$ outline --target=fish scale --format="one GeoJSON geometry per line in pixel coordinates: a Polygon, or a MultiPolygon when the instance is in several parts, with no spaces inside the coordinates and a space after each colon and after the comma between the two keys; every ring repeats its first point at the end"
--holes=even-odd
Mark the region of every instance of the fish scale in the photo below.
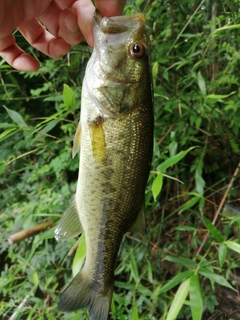
{"type": "Polygon", "coordinates": [[[107,320],[114,286],[114,270],[117,254],[124,234],[129,231],[144,232],[145,221],[144,216],[144,194],[151,163],[153,144],[153,122],[152,85],[149,60],[149,41],[144,26],[144,18],[142,14],[108,18],[102,18],[97,11],[94,18],[94,31],[95,43],[92,55],[88,63],[82,89],[81,117],[74,140],[73,155],[80,149],[79,175],[76,194],[70,206],[63,215],[56,229],[55,233],[57,240],[64,240],[85,231],[86,241],[86,260],[84,265],[61,295],[58,308],[63,311],[72,311],[84,308],[88,308],[90,320],[107,320]],[[136,57],[132,47],[136,48],[136,57]]]}

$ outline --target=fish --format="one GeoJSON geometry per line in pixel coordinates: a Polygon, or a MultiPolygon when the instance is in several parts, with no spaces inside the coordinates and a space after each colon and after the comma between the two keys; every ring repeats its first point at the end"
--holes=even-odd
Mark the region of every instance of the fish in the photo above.
{"type": "Polygon", "coordinates": [[[150,41],[146,32],[144,15],[140,13],[130,16],[101,17],[97,9],[93,17],[94,48],[87,65],[82,87],[81,108],[80,120],[75,134],[73,148],[73,157],[80,151],[79,173],[76,193],[71,202],[69,207],[62,216],[55,230],[55,237],[58,241],[68,239],[84,232],[86,239],[86,256],[84,266],[61,294],[58,309],[65,312],[75,311],[87,307],[90,320],[107,320],[110,308],[114,286],[114,275],[115,263],[121,242],[125,233],[129,231],[145,233],[145,215],[144,211],[145,191],[151,165],[153,148],[153,127],[154,123],[153,108],[152,82],[150,62],[150,41]]]}

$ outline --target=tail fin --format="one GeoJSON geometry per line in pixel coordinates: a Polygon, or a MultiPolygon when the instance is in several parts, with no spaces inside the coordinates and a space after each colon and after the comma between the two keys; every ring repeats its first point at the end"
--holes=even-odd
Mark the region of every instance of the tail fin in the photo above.
{"type": "Polygon", "coordinates": [[[84,277],[84,273],[80,272],[74,278],[69,285],[63,292],[60,297],[58,308],[61,311],[75,311],[84,308],[88,308],[90,320],[107,320],[109,312],[112,297],[113,287],[113,283],[107,288],[103,288],[103,285],[98,282],[91,279],[85,276],[84,277]]]}

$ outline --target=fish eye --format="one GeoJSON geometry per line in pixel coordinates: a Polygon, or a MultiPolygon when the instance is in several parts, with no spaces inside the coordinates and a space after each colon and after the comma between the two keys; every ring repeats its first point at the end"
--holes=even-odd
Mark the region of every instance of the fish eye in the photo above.
{"type": "Polygon", "coordinates": [[[130,53],[132,57],[136,58],[140,58],[144,55],[145,51],[144,46],[140,43],[134,43],[130,45],[130,53]]]}

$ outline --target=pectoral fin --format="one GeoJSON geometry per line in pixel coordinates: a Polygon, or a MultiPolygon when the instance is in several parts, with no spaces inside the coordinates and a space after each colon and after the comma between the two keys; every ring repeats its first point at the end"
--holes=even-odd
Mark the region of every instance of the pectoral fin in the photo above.
{"type": "Polygon", "coordinates": [[[72,157],[73,159],[78,152],[80,147],[81,139],[81,122],[79,121],[76,132],[74,138],[73,148],[72,151],[72,157]]]}
{"type": "Polygon", "coordinates": [[[67,209],[63,214],[55,230],[55,237],[57,241],[62,241],[75,237],[81,233],[83,232],[83,230],[79,217],[77,209],[76,204],[75,196],[74,196],[69,207],[67,209]]]}
{"type": "Polygon", "coordinates": [[[95,160],[99,163],[104,165],[106,162],[106,149],[105,136],[103,128],[103,119],[100,115],[97,119],[89,124],[91,139],[93,156],[95,160]]]}
{"type": "Polygon", "coordinates": [[[130,232],[143,233],[145,232],[145,228],[146,226],[145,221],[145,217],[144,202],[139,213],[136,220],[135,221],[132,225],[129,230],[130,232]]]}

